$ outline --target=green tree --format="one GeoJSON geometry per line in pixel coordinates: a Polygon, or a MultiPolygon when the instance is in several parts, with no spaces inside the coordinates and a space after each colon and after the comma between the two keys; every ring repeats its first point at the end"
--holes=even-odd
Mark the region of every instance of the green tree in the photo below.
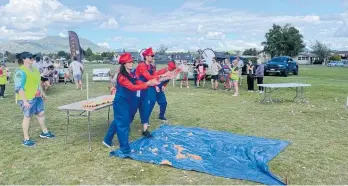
{"type": "Polygon", "coordinates": [[[299,54],[305,46],[303,41],[303,37],[300,33],[299,30],[289,24],[287,24],[283,27],[279,26],[280,25],[273,24],[273,27],[265,34],[266,40],[267,41],[261,43],[264,47],[264,52],[271,55],[272,57],[285,55],[286,56],[295,56],[299,54]]]}
{"type": "Polygon", "coordinates": [[[334,55],[330,57],[329,60],[332,61],[341,61],[341,59],[342,59],[340,55],[334,55]]]}
{"type": "Polygon", "coordinates": [[[93,56],[94,55],[92,50],[89,48],[86,50],[86,57],[91,56],[93,56]]]}
{"type": "Polygon", "coordinates": [[[243,55],[247,55],[256,56],[258,55],[258,53],[256,49],[257,48],[249,48],[251,49],[246,49],[243,53],[243,55]]]}
{"type": "Polygon", "coordinates": [[[312,53],[316,54],[317,56],[318,57],[323,59],[324,61],[323,60],[323,65],[326,65],[327,59],[330,55],[331,51],[329,46],[322,42],[316,40],[315,42],[311,44],[312,53]]]}
{"type": "Polygon", "coordinates": [[[57,53],[58,57],[66,57],[67,55],[68,54],[64,51],[60,51],[57,53]]]}

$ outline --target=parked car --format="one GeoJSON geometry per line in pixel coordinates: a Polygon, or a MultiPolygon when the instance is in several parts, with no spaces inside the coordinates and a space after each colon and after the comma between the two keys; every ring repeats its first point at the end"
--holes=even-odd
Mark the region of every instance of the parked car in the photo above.
{"type": "Polygon", "coordinates": [[[327,66],[330,67],[342,67],[346,64],[342,61],[332,61],[328,63],[327,66]]]}
{"type": "Polygon", "coordinates": [[[343,67],[344,65],[344,63],[342,62],[337,62],[336,65],[338,67],[343,67]]]}
{"type": "Polygon", "coordinates": [[[327,65],[328,67],[332,67],[336,66],[337,62],[333,61],[331,63],[330,61],[327,65]]]}
{"type": "Polygon", "coordinates": [[[290,57],[288,56],[278,56],[280,57],[275,57],[265,64],[265,75],[269,75],[271,73],[275,73],[280,74],[285,77],[286,77],[291,73],[298,76],[299,70],[298,64],[290,57]]]}

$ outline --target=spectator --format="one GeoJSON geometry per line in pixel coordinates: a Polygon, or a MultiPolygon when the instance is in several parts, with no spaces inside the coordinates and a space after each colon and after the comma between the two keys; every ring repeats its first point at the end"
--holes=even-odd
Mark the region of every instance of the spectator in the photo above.
{"type": "Polygon", "coordinates": [[[239,72],[238,70],[239,82],[240,86],[242,83],[243,76],[242,75],[242,70],[244,66],[244,64],[243,59],[242,61],[238,55],[236,59],[238,62],[238,66],[239,72]]]}
{"type": "Polygon", "coordinates": [[[225,59],[225,64],[223,66],[224,83],[225,81],[224,85],[226,91],[227,88],[229,92],[231,88],[230,76],[229,78],[229,76],[231,73],[231,69],[232,69],[229,59],[225,59]]]}
{"type": "Polygon", "coordinates": [[[182,70],[180,75],[181,83],[181,87],[180,85],[181,89],[183,86],[183,82],[186,82],[186,87],[189,88],[188,75],[189,70],[189,66],[187,65],[187,61],[184,61],[180,66],[179,68],[182,70]]]}
{"type": "Polygon", "coordinates": [[[253,65],[251,60],[250,59],[247,65],[247,80],[248,88],[248,92],[254,92],[254,65],[253,65]]]}
{"type": "Polygon", "coordinates": [[[4,63],[2,63],[0,67],[0,99],[4,99],[4,94],[6,86],[7,82],[8,84],[7,77],[7,72],[6,67],[4,63]]]}
{"type": "Polygon", "coordinates": [[[216,63],[216,59],[215,56],[212,60],[211,69],[211,80],[212,88],[213,90],[217,90],[218,86],[218,80],[219,72],[222,67],[221,66],[217,61],[216,63]]]}
{"type": "Polygon", "coordinates": [[[198,89],[200,85],[200,81],[204,80],[203,81],[203,87],[205,86],[205,82],[206,70],[208,67],[208,65],[204,63],[201,62],[203,61],[199,61],[199,63],[196,67],[197,71],[197,81],[196,86],[198,89]]]}
{"type": "Polygon", "coordinates": [[[81,89],[82,91],[82,74],[84,69],[82,64],[79,61],[78,63],[76,56],[75,58],[74,56],[73,61],[69,66],[70,69],[72,69],[75,83],[76,83],[76,87],[77,89],[81,89]]]}
{"type": "Polygon", "coordinates": [[[197,58],[194,62],[192,66],[193,66],[193,70],[194,80],[194,85],[197,86],[197,77],[198,75],[197,68],[196,68],[199,63],[199,59],[197,58]]]}
{"type": "Polygon", "coordinates": [[[232,67],[230,76],[231,84],[232,84],[234,88],[234,92],[233,96],[238,96],[239,92],[237,91],[239,91],[239,87],[237,86],[239,86],[238,82],[239,78],[239,73],[238,60],[234,60],[234,62],[233,67],[232,67]]]}
{"type": "Polygon", "coordinates": [[[41,75],[41,84],[44,90],[42,91],[46,92],[51,86],[49,79],[49,77],[51,73],[50,69],[47,67],[48,68],[43,68],[41,75]]]}
{"type": "MultiPolygon", "coordinates": [[[[259,60],[257,61],[258,65],[256,69],[255,76],[257,79],[257,84],[263,84],[264,74],[264,64],[262,64],[262,60],[257,59],[259,60]]],[[[259,93],[264,93],[264,88],[259,86],[259,93]]]]}

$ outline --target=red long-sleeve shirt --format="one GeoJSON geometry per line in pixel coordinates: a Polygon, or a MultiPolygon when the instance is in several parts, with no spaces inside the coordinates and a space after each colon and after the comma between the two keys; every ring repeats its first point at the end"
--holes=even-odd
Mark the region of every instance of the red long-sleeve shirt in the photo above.
{"type": "Polygon", "coordinates": [[[157,72],[154,68],[154,72],[152,76],[149,72],[149,69],[151,64],[149,65],[148,65],[144,62],[140,62],[142,63],[139,63],[136,69],[136,77],[139,77],[143,76],[146,80],[157,79],[159,78],[159,76],[167,72],[167,69],[165,68],[158,71],[157,72]]]}
{"type": "Polygon", "coordinates": [[[133,84],[128,78],[123,75],[120,74],[118,77],[117,82],[118,80],[119,85],[123,86],[128,89],[132,91],[135,91],[147,89],[148,86],[143,82],[139,80],[136,80],[136,84],[133,84]]]}

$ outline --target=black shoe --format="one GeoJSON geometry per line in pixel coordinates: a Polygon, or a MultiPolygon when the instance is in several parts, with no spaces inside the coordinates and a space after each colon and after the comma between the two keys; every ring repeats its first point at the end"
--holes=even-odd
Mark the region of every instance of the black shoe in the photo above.
{"type": "Polygon", "coordinates": [[[144,137],[151,138],[153,137],[151,133],[147,130],[145,131],[143,131],[142,134],[144,137]]]}

